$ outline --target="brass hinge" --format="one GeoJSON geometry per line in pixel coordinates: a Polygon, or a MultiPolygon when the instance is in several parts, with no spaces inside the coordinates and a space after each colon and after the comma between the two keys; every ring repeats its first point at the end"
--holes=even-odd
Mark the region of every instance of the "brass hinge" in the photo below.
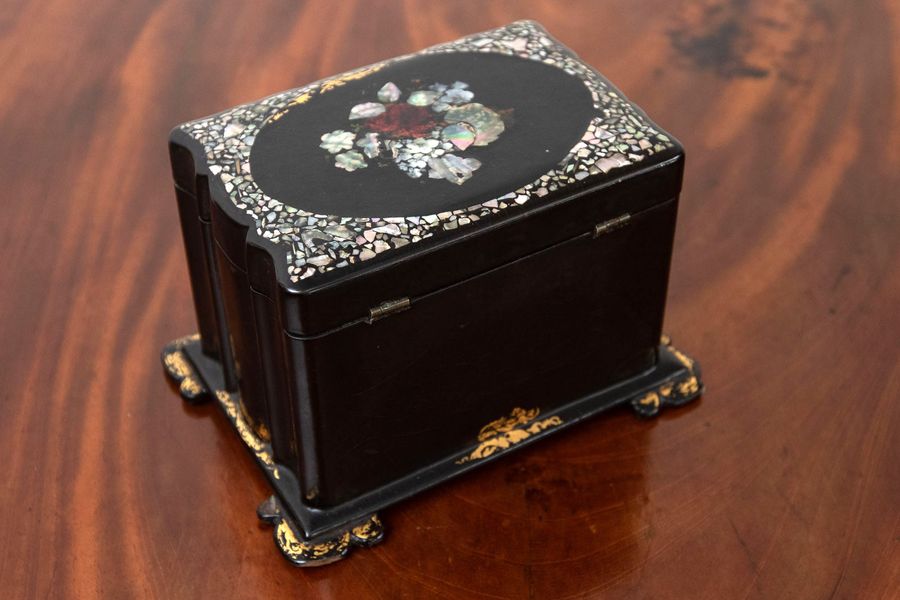
{"type": "Polygon", "coordinates": [[[392,300],[382,302],[376,306],[369,309],[369,315],[368,322],[370,323],[396,313],[409,309],[411,304],[408,297],[392,300]]]}
{"type": "Polygon", "coordinates": [[[602,235],[625,226],[629,222],[631,215],[627,213],[624,214],[596,225],[595,224],[593,232],[593,237],[596,238],[602,235]]]}

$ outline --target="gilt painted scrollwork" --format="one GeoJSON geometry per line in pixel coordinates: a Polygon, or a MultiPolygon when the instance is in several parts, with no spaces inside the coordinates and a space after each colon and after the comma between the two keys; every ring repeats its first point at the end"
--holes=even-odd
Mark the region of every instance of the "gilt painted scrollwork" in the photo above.
{"type": "Polygon", "coordinates": [[[508,417],[503,417],[489,423],[482,428],[478,436],[479,444],[473,451],[457,460],[455,464],[464,464],[472,461],[484,459],[500,451],[505,450],[520,443],[536,434],[548,429],[561,425],[564,421],[558,416],[554,416],[541,420],[536,420],[540,413],[540,408],[525,409],[517,407],[513,409],[508,417]]]}
{"type": "Polygon", "coordinates": [[[665,382],[653,390],[647,391],[631,401],[632,408],[640,417],[655,417],[663,407],[675,407],[683,405],[699,396],[703,388],[695,361],[671,345],[671,339],[667,336],[663,336],[662,343],[673,356],[681,363],[685,370],[673,379],[665,382]]]}

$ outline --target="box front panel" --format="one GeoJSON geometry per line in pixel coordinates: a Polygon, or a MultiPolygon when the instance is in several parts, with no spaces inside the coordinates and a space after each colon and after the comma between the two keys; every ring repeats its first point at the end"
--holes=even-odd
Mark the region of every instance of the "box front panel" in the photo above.
{"type": "Polygon", "coordinates": [[[322,506],[334,505],[377,488],[436,461],[465,451],[475,444],[481,427],[518,407],[547,409],[567,404],[652,367],[660,337],[677,203],[673,200],[634,216],[628,226],[595,238],[590,232],[424,297],[414,298],[411,309],[370,324],[360,323],[316,339],[286,338],[294,358],[295,400],[309,417],[315,439],[316,485],[310,503],[322,506]]]}

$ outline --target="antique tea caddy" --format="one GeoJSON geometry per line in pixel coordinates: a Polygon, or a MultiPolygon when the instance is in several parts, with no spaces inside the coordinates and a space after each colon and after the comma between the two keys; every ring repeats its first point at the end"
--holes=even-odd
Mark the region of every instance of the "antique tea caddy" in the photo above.
{"type": "Polygon", "coordinates": [[[216,400],[265,473],[275,493],[257,511],[274,525],[277,545],[294,564],[320,564],[343,557],[352,546],[375,544],[384,534],[377,510],[613,406],[628,402],[644,417],[695,398],[702,389],[696,364],[660,336],[684,158],[682,148],[608,82],[533,22],[518,23],[359,69],[181,125],[171,133],[170,148],[178,204],[200,333],[171,343],[163,352],[164,365],[188,401],[216,400]]]}

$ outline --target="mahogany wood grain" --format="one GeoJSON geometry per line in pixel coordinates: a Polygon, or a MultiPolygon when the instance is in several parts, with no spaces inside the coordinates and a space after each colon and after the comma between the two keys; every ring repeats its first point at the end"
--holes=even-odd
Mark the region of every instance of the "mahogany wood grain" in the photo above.
{"type": "Polygon", "coordinates": [[[0,596],[7,598],[756,598],[900,598],[900,4],[892,0],[777,0],[601,2],[236,2],[7,0],[0,8],[0,169],[3,185],[0,268],[0,596]],[[605,74],[684,143],[689,155],[669,296],[666,331],[702,363],[708,390],[702,401],[647,422],[615,411],[383,513],[389,534],[384,544],[318,570],[297,570],[282,559],[253,510],[268,492],[256,467],[214,407],[186,407],[164,378],[157,354],[166,341],[196,330],[166,152],[167,130],[184,121],[324,76],[520,18],[536,18],[605,74]]]}

